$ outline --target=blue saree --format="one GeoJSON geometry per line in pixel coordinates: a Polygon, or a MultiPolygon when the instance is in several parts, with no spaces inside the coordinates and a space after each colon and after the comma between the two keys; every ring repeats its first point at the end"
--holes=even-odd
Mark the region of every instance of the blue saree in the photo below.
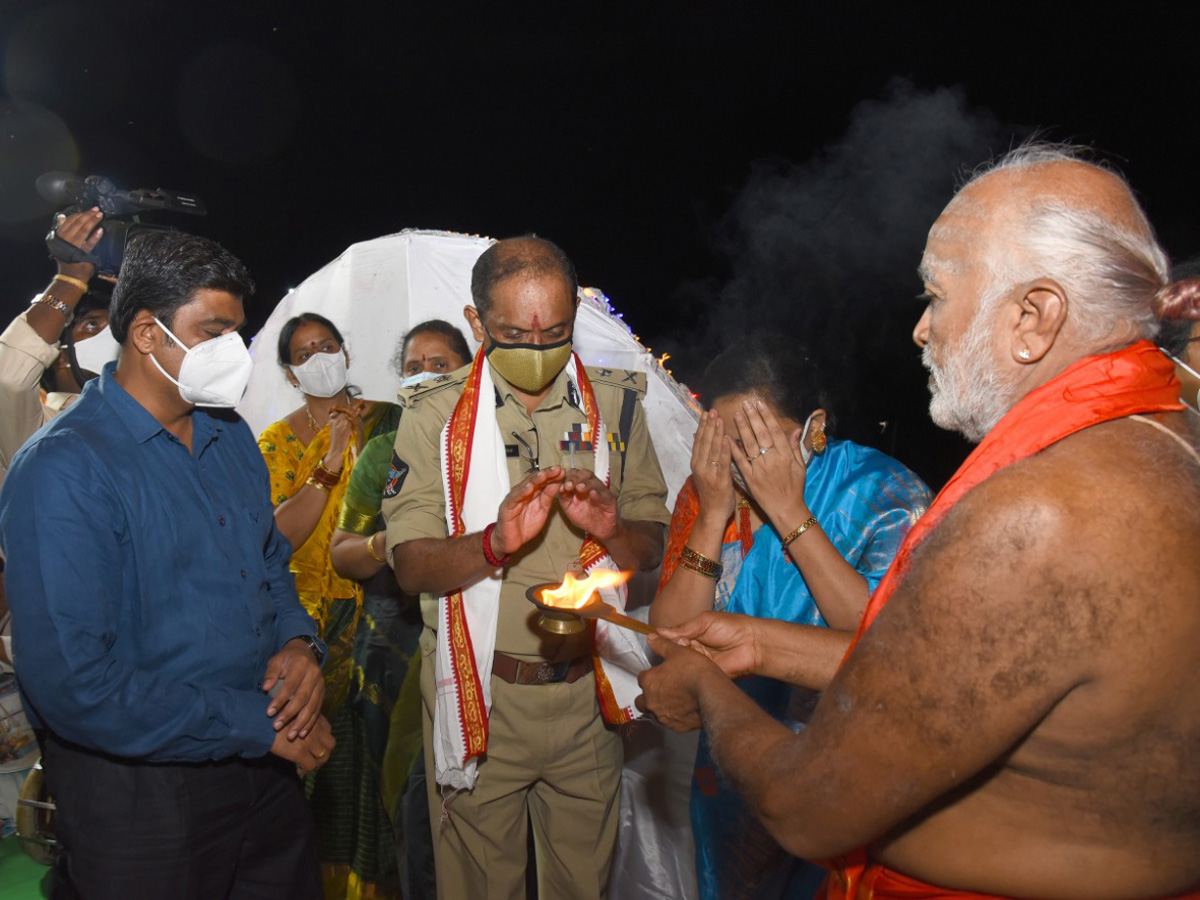
{"type": "MultiPolygon", "coordinates": [[[[830,440],[824,453],[814,456],[809,463],[804,501],[838,551],[874,589],[883,576],[909,529],[928,507],[930,492],[918,477],[896,461],[878,451],[849,442],[830,440]]],[[[788,855],[743,804],[713,763],[705,735],[701,734],[692,787],[691,812],[700,895],[707,900],[813,897],[827,873],[820,867],[788,855]]],[[[800,572],[784,554],[779,536],[769,524],[757,528],[752,547],[742,560],[739,542],[726,543],[721,551],[727,577],[717,589],[715,609],[817,626],[827,626],[800,572]]],[[[803,728],[820,694],[768,678],[748,677],[737,683],[766,712],[796,732],[803,728]]]]}

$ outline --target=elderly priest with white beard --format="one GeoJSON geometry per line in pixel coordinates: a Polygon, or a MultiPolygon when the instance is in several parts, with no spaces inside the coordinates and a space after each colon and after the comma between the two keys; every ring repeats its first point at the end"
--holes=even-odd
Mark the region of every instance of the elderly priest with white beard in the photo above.
{"type": "Polygon", "coordinates": [[[1194,317],[1200,283],[1168,283],[1168,263],[1126,182],[1062,147],[1029,146],[1016,151],[963,187],[931,228],[920,270],[929,301],[913,335],[930,370],[933,420],[979,443],[915,527],[869,604],[855,644],[839,669],[816,658],[816,636],[802,626],[709,613],[653,642],[666,662],[642,675],[645,705],[672,728],[706,728],[718,763],[783,846],[800,856],[829,862],[826,898],[1029,897],[1051,900],[1200,897],[1200,771],[1193,762],[1200,735],[1200,474],[1195,419],[1184,412],[1170,361],[1151,343],[1160,316],[1194,317]],[[751,672],[826,688],[808,728],[795,735],[757,709],[729,678],[751,672]]]}

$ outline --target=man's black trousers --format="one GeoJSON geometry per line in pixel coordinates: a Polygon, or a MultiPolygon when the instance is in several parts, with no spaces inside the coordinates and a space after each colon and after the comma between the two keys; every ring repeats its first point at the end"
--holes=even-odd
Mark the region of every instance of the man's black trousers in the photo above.
{"type": "Polygon", "coordinates": [[[322,891],[311,820],[294,767],[276,756],[192,764],[147,763],[107,756],[64,742],[47,733],[42,740],[45,784],[57,807],[54,831],[63,850],[52,877],[51,900],[177,900],[320,900],[322,891]]]}

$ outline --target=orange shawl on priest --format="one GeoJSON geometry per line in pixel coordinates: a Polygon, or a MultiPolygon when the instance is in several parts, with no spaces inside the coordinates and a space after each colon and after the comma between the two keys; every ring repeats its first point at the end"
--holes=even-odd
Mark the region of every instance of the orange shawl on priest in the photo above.
{"type": "MultiPolygon", "coordinates": [[[[1004,467],[1027,458],[1065,438],[1094,425],[1142,413],[1181,411],[1185,409],[1179,398],[1180,385],[1170,360],[1151,342],[1143,339],[1119,351],[1083,358],[1021,399],[984,438],[935,498],[925,515],[911,529],[887,572],[869,600],[847,658],[903,580],[910,568],[913,551],[967,492],[1004,467]]],[[[860,897],[901,898],[985,897],[919,884],[899,875],[909,885],[903,890],[885,891],[886,884],[899,884],[888,869],[868,863],[865,851],[828,863],[834,870],[824,887],[824,900],[847,900],[860,897]]]]}

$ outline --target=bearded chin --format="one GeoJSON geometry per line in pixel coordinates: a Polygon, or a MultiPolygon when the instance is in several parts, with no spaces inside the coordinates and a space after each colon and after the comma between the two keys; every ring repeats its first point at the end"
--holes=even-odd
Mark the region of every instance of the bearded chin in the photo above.
{"type": "Polygon", "coordinates": [[[947,352],[944,366],[934,363],[928,343],[922,350],[922,363],[932,374],[930,411],[931,419],[940,427],[957,432],[976,444],[994,427],[1013,405],[1015,389],[1003,380],[988,351],[988,330],[979,323],[972,323],[959,348],[947,352]]]}

